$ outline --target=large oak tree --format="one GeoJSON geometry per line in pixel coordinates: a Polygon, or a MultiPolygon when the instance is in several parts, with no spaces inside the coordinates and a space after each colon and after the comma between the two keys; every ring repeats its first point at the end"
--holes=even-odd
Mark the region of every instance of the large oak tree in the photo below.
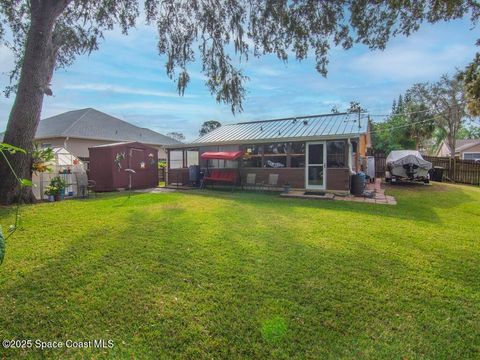
{"type": "MultiPolygon", "coordinates": [[[[134,25],[143,7],[147,22],[156,25],[159,37],[158,52],[166,57],[166,74],[177,82],[179,93],[183,93],[189,81],[188,65],[200,57],[208,87],[218,102],[230,104],[232,111],[240,111],[245,94],[246,78],[236,64],[239,57],[244,62],[251,56],[259,57],[265,54],[274,54],[285,62],[291,57],[301,60],[309,56],[315,57],[317,71],[324,76],[327,72],[328,52],[333,45],[348,49],[355,43],[362,43],[373,49],[383,49],[390,37],[400,34],[408,36],[424,22],[434,22],[470,16],[472,23],[476,25],[480,12],[479,2],[470,0],[449,0],[445,1],[427,0],[405,1],[341,0],[331,1],[297,0],[145,0],[143,4],[133,0],[2,0],[0,4],[0,40],[12,48],[16,56],[16,66],[12,74],[12,86],[7,91],[15,91],[15,100],[10,114],[4,139],[5,142],[30,150],[40,117],[44,96],[53,93],[50,84],[55,69],[70,65],[76,56],[96,50],[104,32],[118,26],[125,32],[134,25]],[[7,41],[5,25],[9,28],[14,40],[7,41]]],[[[15,180],[0,159],[0,202],[9,203],[19,196],[15,180]]],[[[16,153],[11,159],[19,176],[28,178],[30,174],[30,158],[16,153]]]]}

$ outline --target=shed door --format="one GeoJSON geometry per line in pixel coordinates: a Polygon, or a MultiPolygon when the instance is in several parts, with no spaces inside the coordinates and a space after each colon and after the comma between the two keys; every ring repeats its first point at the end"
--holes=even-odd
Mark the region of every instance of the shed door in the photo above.
{"type": "Polygon", "coordinates": [[[306,163],[305,172],[306,170],[305,179],[306,183],[305,185],[306,189],[317,190],[324,190],[326,187],[326,173],[325,169],[326,159],[325,142],[311,142],[306,144],[306,163]]]}

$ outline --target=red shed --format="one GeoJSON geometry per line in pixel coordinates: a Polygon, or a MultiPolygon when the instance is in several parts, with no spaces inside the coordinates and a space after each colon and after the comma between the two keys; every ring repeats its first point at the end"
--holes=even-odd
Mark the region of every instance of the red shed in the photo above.
{"type": "Polygon", "coordinates": [[[136,189],[154,187],[158,186],[158,149],[138,142],[126,142],[89,147],[90,163],[90,171],[89,178],[96,182],[95,191],[114,191],[121,188],[128,189],[129,185],[129,172],[125,169],[131,169],[136,173],[132,173],[132,188],[136,189]]]}

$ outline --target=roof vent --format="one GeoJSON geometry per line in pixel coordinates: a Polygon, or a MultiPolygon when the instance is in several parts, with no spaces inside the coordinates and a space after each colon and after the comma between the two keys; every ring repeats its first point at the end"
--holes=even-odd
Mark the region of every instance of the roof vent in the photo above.
{"type": "Polygon", "coordinates": [[[308,125],[308,120],[304,120],[303,123],[304,125],[308,125]]]}
{"type": "Polygon", "coordinates": [[[297,118],[296,117],[294,118],[293,119],[292,123],[296,123],[297,122],[297,118]]]}
{"type": "Polygon", "coordinates": [[[263,126],[261,126],[260,131],[263,131],[263,126]]]}
{"type": "Polygon", "coordinates": [[[280,132],[279,130],[278,135],[281,135],[281,131],[280,132]]]}

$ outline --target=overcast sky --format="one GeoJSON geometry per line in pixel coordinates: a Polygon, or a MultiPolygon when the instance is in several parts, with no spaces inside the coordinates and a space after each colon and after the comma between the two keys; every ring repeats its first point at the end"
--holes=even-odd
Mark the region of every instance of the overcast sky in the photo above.
{"type": "MultiPolygon", "coordinates": [[[[45,97],[42,118],[81,108],[92,107],[143,127],[147,127],[162,133],[177,131],[184,133],[189,141],[197,137],[200,126],[204,121],[213,119],[225,123],[271,118],[326,113],[335,105],[342,110],[353,100],[358,101],[373,114],[382,114],[390,111],[392,100],[416,82],[437,80],[442,73],[452,73],[456,67],[463,67],[472,60],[477,49],[474,45],[479,36],[478,29],[473,29],[467,20],[431,25],[424,25],[420,31],[407,38],[397,38],[390,41],[385,51],[370,52],[366,47],[358,45],[347,51],[333,48],[330,54],[329,73],[327,79],[317,73],[312,59],[300,63],[292,58],[287,65],[272,56],[253,59],[242,67],[250,78],[247,85],[249,93],[244,103],[244,112],[233,116],[228,106],[217,104],[205,86],[199,63],[190,67],[192,80],[183,97],[178,97],[175,84],[165,76],[164,59],[159,56],[156,47],[156,33],[154,28],[139,26],[126,37],[115,31],[106,34],[100,50],[88,56],[79,57],[71,68],[56,71],[53,80],[54,97],[45,97]]],[[[8,84],[6,73],[12,66],[12,56],[6,48],[0,48],[0,88],[8,84]]],[[[0,101],[0,131],[4,130],[13,100],[1,96],[0,101]]]]}

